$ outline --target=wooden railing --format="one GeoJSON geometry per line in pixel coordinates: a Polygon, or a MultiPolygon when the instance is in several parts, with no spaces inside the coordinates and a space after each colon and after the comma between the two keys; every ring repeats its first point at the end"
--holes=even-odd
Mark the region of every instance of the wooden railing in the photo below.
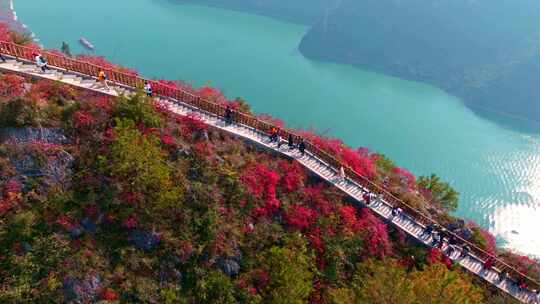
{"type": "MultiPolygon", "coordinates": [[[[224,117],[226,108],[219,104],[206,100],[187,90],[166,85],[157,81],[112,69],[49,52],[34,49],[8,42],[0,41],[0,53],[29,61],[34,61],[32,54],[40,52],[50,65],[62,69],[93,77],[97,77],[100,71],[105,72],[109,80],[115,83],[132,88],[142,88],[145,82],[150,83],[155,94],[164,97],[178,100],[220,117],[224,117]]],[[[423,225],[433,224],[443,227],[432,218],[392,194],[366,177],[355,171],[332,155],[306,140],[306,150],[336,170],[343,167],[347,176],[352,180],[371,192],[376,194],[393,207],[399,207],[417,222],[423,225]]],[[[514,279],[520,279],[527,283],[531,288],[540,289],[540,283],[529,277],[499,258],[480,248],[473,243],[446,229],[445,234],[453,237],[464,245],[468,245],[475,256],[483,261],[491,258],[494,266],[501,271],[505,271],[514,279]]],[[[252,115],[241,112],[235,112],[234,117],[235,122],[251,127],[267,134],[273,128],[278,128],[280,137],[287,138],[291,135],[296,143],[302,138],[291,131],[282,129],[267,122],[263,121],[252,115]]]]}

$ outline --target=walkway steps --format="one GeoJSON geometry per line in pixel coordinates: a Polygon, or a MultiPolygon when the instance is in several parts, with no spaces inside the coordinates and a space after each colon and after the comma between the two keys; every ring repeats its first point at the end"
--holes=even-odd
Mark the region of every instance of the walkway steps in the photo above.
{"type": "MultiPolygon", "coordinates": [[[[422,236],[425,230],[424,226],[405,214],[400,215],[395,218],[391,215],[392,205],[383,200],[377,199],[367,206],[363,199],[363,193],[369,190],[349,179],[341,180],[337,168],[332,168],[326,163],[307,151],[304,156],[296,149],[290,150],[285,143],[279,149],[276,143],[270,143],[268,135],[245,125],[237,124],[228,125],[220,118],[177,100],[159,98],[155,101],[166,105],[172,112],[183,115],[194,113],[198,114],[204,122],[218,129],[243,138],[280,153],[297,161],[309,170],[336,187],[361,204],[367,207],[391,224],[403,231],[413,238],[427,246],[431,244],[431,237],[422,236]]],[[[111,90],[106,90],[99,85],[94,77],[81,77],[53,67],[45,73],[40,71],[33,65],[23,61],[9,60],[5,63],[0,63],[0,70],[18,73],[40,78],[58,81],[81,88],[113,96],[118,96],[123,93],[130,94],[134,92],[123,87],[111,85],[111,90]]],[[[470,272],[482,278],[494,286],[511,295],[522,303],[533,303],[534,293],[528,290],[517,290],[509,279],[505,279],[499,282],[499,273],[497,269],[484,270],[482,261],[473,255],[469,254],[463,258],[458,257],[462,254],[457,250],[449,257],[454,261],[470,272]]],[[[448,250],[447,245],[442,250],[448,250]]]]}

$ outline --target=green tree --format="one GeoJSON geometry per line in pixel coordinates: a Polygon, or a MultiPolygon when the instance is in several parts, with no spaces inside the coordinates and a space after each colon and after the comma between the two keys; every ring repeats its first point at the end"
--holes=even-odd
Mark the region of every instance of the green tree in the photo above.
{"type": "Polygon", "coordinates": [[[384,304],[388,303],[399,304],[410,304],[414,303],[413,298],[414,298],[413,289],[407,279],[407,274],[404,268],[400,267],[396,261],[392,260],[388,260],[382,261],[373,259],[369,259],[362,263],[358,264],[351,285],[357,297],[355,303],[359,303],[384,304]]]}
{"type": "Polygon", "coordinates": [[[34,126],[38,126],[41,120],[41,116],[39,107],[35,101],[21,97],[17,97],[9,101],[0,105],[0,127],[15,127],[34,126]]]}
{"type": "Polygon", "coordinates": [[[484,303],[483,294],[482,290],[473,284],[471,280],[467,275],[461,274],[455,271],[449,271],[446,266],[440,263],[435,263],[426,268],[422,271],[415,271],[411,273],[411,283],[415,296],[415,303],[452,304],[464,303],[462,304],[484,303]]]}
{"type": "Polygon", "coordinates": [[[449,183],[442,181],[436,174],[432,174],[428,177],[424,176],[419,177],[417,182],[419,187],[426,189],[430,191],[432,196],[431,201],[440,204],[444,208],[449,211],[455,211],[458,206],[459,197],[459,193],[449,185],[449,183]]]}
{"type": "Polygon", "coordinates": [[[198,281],[194,292],[196,303],[221,304],[233,304],[237,303],[234,296],[234,287],[230,279],[220,271],[216,270],[212,270],[198,281]]]}
{"type": "Polygon", "coordinates": [[[442,264],[436,263],[427,267],[423,270],[415,270],[409,273],[395,260],[368,260],[358,265],[351,285],[357,296],[356,303],[368,303],[419,304],[431,303],[444,304],[478,304],[483,303],[483,294],[481,289],[473,284],[469,278],[455,271],[450,271],[442,264]]]}
{"type": "Polygon", "coordinates": [[[170,207],[179,201],[181,193],[181,188],[173,183],[171,177],[171,171],[166,161],[164,153],[160,148],[159,141],[155,136],[151,135],[146,136],[142,134],[136,129],[133,121],[126,119],[116,119],[117,124],[114,130],[116,138],[111,147],[111,158],[107,170],[110,175],[120,179],[129,191],[136,192],[144,194],[145,200],[153,207],[159,209],[164,209],[170,207]]]}
{"type": "Polygon", "coordinates": [[[305,244],[302,244],[299,248],[279,247],[273,247],[265,252],[264,259],[264,264],[268,269],[270,276],[270,281],[268,285],[265,289],[264,300],[265,303],[279,304],[296,304],[307,303],[307,300],[312,290],[312,286],[313,272],[312,273],[313,263],[312,258],[308,256],[305,244]]]}
{"type": "Polygon", "coordinates": [[[159,127],[162,122],[160,117],[155,111],[151,99],[139,93],[130,97],[123,96],[119,97],[116,104],[115,113],[115,117],[125,119],[129,119],[137,123],[142,123],[148,127],[159,127]]]}

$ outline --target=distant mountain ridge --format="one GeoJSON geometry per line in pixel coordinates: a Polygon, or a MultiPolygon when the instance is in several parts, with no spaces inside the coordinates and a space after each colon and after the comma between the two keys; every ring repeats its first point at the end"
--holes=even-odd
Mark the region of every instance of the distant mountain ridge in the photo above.
{"type": "Polygon", "coordinates": [[[536,105],[540,97],[540,36],[540,29],[537,25],[540,15],[540,3],[532,0],[457,0],[453,1],[433,0],[429,1],[415,0],[404,1],[396,0],[318,0],[314,1],[300,0],[292,2],[281,0],[266,1],[254,0],[187,0],[186,2],[222,7],[266,15],[284,20],[313,25],[299,44],[300,51],[308,58],[348,64],[411,80],[420,81],[437,86],[462,99],[468,104],[534,120],[540,115],[540,106],[536,105]]]}

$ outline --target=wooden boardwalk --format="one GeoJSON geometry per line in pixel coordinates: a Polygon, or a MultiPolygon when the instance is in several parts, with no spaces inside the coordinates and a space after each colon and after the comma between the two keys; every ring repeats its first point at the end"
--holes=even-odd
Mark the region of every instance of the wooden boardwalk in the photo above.
{"type": "MultiPolygon", "coordinates": [[[[426,227],[404,212],[396,216],[392,215],[392,205],[374,194],[370,193],[374,198],[369,205],[365,204],[363,196],[370,191],[347,177],[344,181],[339,176],[339,169],[331,166],[308,151],[303,155],[296,149],[291,149],[284,143],[279,149],[276,143],[271,143],[267,134],[246,125],[233,123],[228,126],[223,119],[211,113],[201,110],[181,101],[168,98],[159,98],[155,101],[165,105],[173,112],[184,115],[191,113],[196,113],[209,125],[280,153],[297,161],[310,171],[316,174],[383,218],[389,223],[400,229],[419,242],[429,247],[432,241],[432,237],[424,233],[426,227]]],[[[39,71],[34,64],[25,60],[18,60],[10,59],[5,63],[0,63],[0,70],[33,77],[53,80],[85,89],[113,96],[124,94],[128,95],[134,92],[133,88],[111,85],[111,90],[107,90],[99,85],[94,77],[66,71],[62,69],[53,67],[45,73],[39,71]]],[[[535,292],[531,290],[519,290],[511,279],[499,277],[500,271],[495,268],[487,270],[483,268],[483,261],[471,253],[462,255],[459,247],[449,257],[470,272],[482,278],[497,288],[511,295],[522,303],[534,303],[535,292]]],[[[448,250],[448,245],[444,244],[443,251],[448,250]]]]}

